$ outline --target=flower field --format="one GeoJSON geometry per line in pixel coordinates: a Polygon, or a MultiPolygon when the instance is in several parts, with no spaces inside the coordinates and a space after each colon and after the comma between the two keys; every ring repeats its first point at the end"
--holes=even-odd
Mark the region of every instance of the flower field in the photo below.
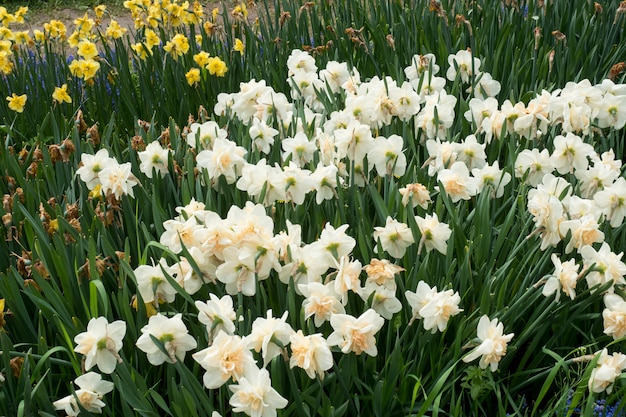
{"type": "Polygon", "coordinates": [[[487,416],[625,416],[626,394],[626,179],[624,175],[626,107],[626,2],[349,0],[306,2],[271,0],[210,9],[197,2],[126,0],[135,27],[122,27],[104,5],[69,23],[52,19],[41,29],[30,28],[27,7],[0,7],[0,157],[2,201],[0,235],[0,415],[5,416],[487,416]]]}

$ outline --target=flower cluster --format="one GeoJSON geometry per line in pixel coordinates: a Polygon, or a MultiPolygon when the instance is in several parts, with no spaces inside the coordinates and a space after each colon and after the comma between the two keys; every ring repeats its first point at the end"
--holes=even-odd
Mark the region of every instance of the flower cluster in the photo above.
{"type": "Polygon", "coordinates": [[[119,164],[115,158],[110,157],[107,149],[101,149],[94,155],[83,153],[81,156],[81,167],[75,172],[85,184],[89,190],[96,190],[104,195],[112,195],[118,200],[124,195],[134,196],[133,188],[138,184],[137,178],[131,173],[131,162],[119,164]]]}
{"type": "MultiPolygon", "coordinates": [[[[597,155],[587,137],[593,128],[623,128],[624,88],[606,81],[596,87],[584,81],[552,93],[544,92],[527,104],[496,101],[499,83],[481,69],[481,61],[465,50],[448,57],[447,80],[462,84],[471,97],[465,117],[475,132],[452,142],[449,130],[456,118],[457,98],[449,94],[433,55],[414,56],[401,86],[390,77],[361,80],[358,70],[332,60],[319,72],[314,57],[297,49],[288,58],[290,97],[258,80],[241,83],[238,92],[219,94],[215,120],[192,121],[183,131],[183,151],[194,157],[198,183],[220,193],[226,186],[244,192],[252,201],[230,206],[223,216],[194,199],[175,209],[178,215],[163,222],[159,242],[172,257],[149,260],[133,269],[137,300],[144,302],[149,318],[134,344],[154,366],[181,362],[204,342],[189,334],[196,314],[170,311],[178,296],[208,296],[194,302],[200,327],[206,331],[207,344],[189,356],[202,368],[204,388],[215,390],[228,384],[232,411],[255,415],[273,415],[289,403],[271,384],[272,362],[284,358],[291,368],[301,368],[308,377],[323,379],[340,354],[378,356],[377,335],[394,316],[421,321],[425,332],[445,332],[454,317],[468,310],[479,314],[473,349],[462,358],[465,363],[479,359],[479,368],[496,372],[515,334],[504,334],[504,323],[465,303],[454,281],[439,290],[420,277],[414,290],[404,283],[402,261],[407,255],[440,258],[453,252],[448,243],[454,233],[438,206],[428,213],[432,195],[445,196],[445,202],[469,207],[477,198],[502,199],[515,181],[529,187],[525,214],[534,227],[529,237],[540,236],[539,251],[549,251],[557,247],[573,258],[564,261],[555,253],[549,254],[555,271],[542,279],[542,294],[561,302],[561,292],[574,301],[578,282],[584,277],[589,288],[604,295],[604,333],[617,340],[626,334],[626,303],[617,289],[625,285],[626,265],[604,240],[607,227],[620,228],[626,215],[626,183],[621,175],[621,163],[611,151],[597,155]],[[401,220],[385,213],[384,224],[354,236],[372,238],[375,251],[395,260],[377,259],[358,248],[349,226],[330,218],[308,243],[300,225],[285,219],[285,229],[276,233],[276,209],[302,206],[313,200],[320,206],[340,197],[343,188],[392,183],[396,178],[404,186],[394,191],[403,208],[401,220]],[[294,294],[307,328],[294,328],[287,311],[266,310],[263,316],[252,317],[242,309],[243,297],[259,297],[272,285],[294,294]],[[488,145],[509,135],[532,143],[550,129],[561,129],[545,146],[520,152],[513,167],[500,167],[498,160],[489,160],[488,145]],[[430,186],[407,181],[406,143],[421,139],[428,155],[423,167],[430,186]],[[414,124],[417,138],[380,134],[395,121],[414,124]],[[243,139],[218,122],[225,119],[244,127],[243,139]],[[327,100],[338,105],[332,112],[325,107],[327,100]]],[[[77,174],[89,190],[121,200],[140,182],[131,172],[131,162],[120,164],[103,148],[93,155],[83,154],[77,174]]],[[[89,321],[86,332],[76,336],[76,351],[85,356],[85,371],[97,366],[102,373],[112,373],[120,361],[125,325],[100,318],[89,321]]],[[[164,19],[175,27],[202,17],[174,6],[146,12],[142,40],[132,47],[142,58],[163,42],[153,29],[164,19]]],[[[154,141],[136,155],[147,181],[170,174],[175,152],[154,141]]],[[[608,391],[626,367],[622,353],[609,355],[604,349],[589,380],[590,392],[608,391]]],[[[68,414],[77,413],[77,399],[88,411],[99,412],[109,385],[93,387],[79,378],[77,393],[54,404],[68,414]]],[[[200,82],[202,69],[222,75],[225,70],[205,52],[193,56],[198,67],[186,74],[190,86],[200,82]]],[[[162,48],[172,60],[179,60],[192,49],[186,36],[177,33],[162,48]]],[[[84,63],[96,57],[88,35],[75,44],[84,63]]],[[[66,88],[59,87],[54,100],[66,103],[66,88]]],[[[18,96],[6,99],[19,111],[18,96]]],[[[91,23],[85,18],[75,25],[89,28],[91,23]]],[[[137,16],[146,11],[137,5],[137,16]]]]}

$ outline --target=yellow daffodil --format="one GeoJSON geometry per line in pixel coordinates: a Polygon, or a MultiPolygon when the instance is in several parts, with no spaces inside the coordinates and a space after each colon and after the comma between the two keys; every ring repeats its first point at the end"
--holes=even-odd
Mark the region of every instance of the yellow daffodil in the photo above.
{"type": "Polygon", "coordinates": [[[141,2],[139,1],[131,0],[127,0],[123,2],[124,9],[125,8],[129,10],[132,12],[138,11],[140,10],[141,2]]]}
{"type": "Polygon", "coordinates": [[[206,70],[207,69],[211,75],[215,75],[219,77],[223,77],[228,70],[226,64],[218,57],[210,57],[206,66],[206,70]]]}
{"type": "Polygon", "coordinates": [[[0,27],[0,40],[9,41],[10,41],[14,40],[15,36],[13,32],[10,28],[6,27],[0,27]]]}
{"type": "Polygon", "coordinates": [[[152,49],[148,48],[146,44],[142,43],[131,44],[131,49],[138,55],[140,59],[144,60],[146,59],[148,55],[152,55],[152,49]]]}
{"type": "Polygon", "coordinates": [[[11,93],[13,94],[11,96],[7,96],[6,99],[8,101],[8,105],[9,109],[19,113],[22,113],[24,109],[26,101],[27,101],[27,96],[26,94],[20,95],[19,96],[15,93],[11,93]]]}
{"type": "Polygon", "coordinates": [[[189,42],[186,36],[182,34],[177,34],[169,41],[168,41],[164,47],[164,49],[166,52],[171,54],[174,59],[176,59],[186,53],[189,49],[189,42]]]}
{"type": "Polygon", "coordinates": [[[29,31],[19,31],[15,32],[15,40],[16,44],[23,45],[29,44],[32,42],[32,38],[30,36],[29,31]]]}
{"type": "Polygon", "coordinates": [[[95,14],[98,19],[102,19],[106,10],[106,5],[101,5],[103,4],[96,6],[94,9],[95,14]]]}
{"type": "Polygon", "coordinates": [[[169,4],[166,10],[168,14],[169,21],[172,27],[177,27],[182,25],[184,20],[183,16],[185,12],[183,8],[176,4],[169,4]]]}
{"type": "Polygon", "coordinates": [[[6,324],[4,317],[5,299],[0,299],[0,331],[3,331],[6,324]]]}
{"type": "Polygon", "coordinates": [[[151,29],[147,29],[145,32],[145,43],[147,47],[151,50],[153,47],[159,45],[161,42],[161,40],[157,34],[151,29]]]}
{"type": "Polygon", "coordinates": [[[44,24],[44,31],[52,38],[66,38],[66,28],[62,21],[56,20],[50,20],[49,22],[44,24]]]}
{"type": "Polygon", "coordinates": [[[13,69],[13,63],[10,58],[11,58],[11,54],[9,52],[5,51],[0,51],[0,73],[7,75],[11,73],[13,69]]]}
{"type": "Polygon", "coordinates": [[[134,28],[138,31],[146,27],[146,23],[143,20],[143,19],[139,13],[132,13],[131,17],[133,18],[134,24],[134,28]]]}
{"type": "Polygon", "coordinates": [[[94,23],[93,19],[89,18],[87,13],[85,13],[85,14],[82,18],[78,18],[74,20],[74,23],[76,27],[76,30],[85,35],[90,33],[94,25],[94,23]]]}
{"type": "Polygon", "coordinates": [[[248,15],[248,11],[246,6],[243,2],[236,6],[235,7],[231,13],[233,17],[242,19],[246,19],[248,15]]]}
{"type": "Polygon", "coordinates": [[[0,52],[5,52],[10,53],[11,51],[12,44],[11,41],[7,40],[0,40],[0,52]]]}
{"type": "Polygon", "coordinates": [[[92,59],[81,59],[72,61],[69,66],[70,71],[73,75],[77,77],[82,78],[86,81],[92,79],[100,68],[100,63],[92,59]]]}
{"type": "Polygon", "coordinates": [[[150,5],[148,12],[148,16],[147,20],[149,25],[155,28],[161,23],[165,24],[167,19],[165,14],[164,16],[161,6],[157,3],[150,5]]]}
{"type": "Polygon", "coordinates": [[[244,53],[245,47],[243,43],[239,38],[235,38],[235,44],[233,48],[233,50],[240,53],[240,55],[243,55],[244,53]]]}
{"type": "Polygon", "coordinates": [[[192,86],[200,81],[200,70],[197,68],[191,68],[186,74],[185,76],[189,85],[192,86]]]}
{"type": "Polygon", "coordinates": [[[82,67],[79,60],[73,60],[69,65],[69,69],[71,74],[76,77],[81,78],[83,77],[82,67]]]}
{"type": "Polygon", "coordinates": [[[77,54],[86,60],[93,59],[98,55],[98,51],[94,43],[87,40],[82,40],[77,45],[78,49],[77,54]]]}
{"type": "Polygon", "coordinates": [[[200,52],[194,55],[193,58],[196,63],[197,64],[202,67],[204,67],[208,64],[210,55],[209,53],[204,51],[200,51],[200,52]]]}
{"type": "Polygon", "coordinates": [[[21,24],[23,24],[25,15],[28,11],[28,7],[24,6],[21,6],[14,14],[15,19],[16,23],[21,24]]]}
{"type": "Polygon", "coordinates": [[[40,30],[36,29],[33,31],[33,35],[36,42],[41,43],[45,40],[45,33],[40,30]]]}
{"type": "Polygon", "coordinates": [[[91,199],[98,200],[102,198],[102,188],[101,184],[96,184],[93,189],[89,192],[89,198],[91,199]]]}
{"type": "Polygon", "coordinates": [[[118,39],[122,37],[127,31],[127,29],[120,26],[118,22],[112,19],[109,24],[106,31],[106,36],[109,38],[114,39],[118,39]]]}
{"type": "Polygon", "coordinates": [[[58,231],[59,227],[58,223],[58,219],[52,219],[54,220],[50,220],[48,228],[48,233],[51,234],[58,231]]]}
{"type": "Polygon", "coordinates": [[[201,22],[203,18],[204,14],[203,6],[198,1],[194,1],[193,8],[192,12],[194,16],[194,24],[197,24],[201,22]]]}
{"type": "MultiPolygon", "coordinates": [[[[148,318],[153,316],[157,314],[157,311],[155,307],[152,303],[145,303],[146,315],[148,318]]],[[[137,297],[135,296],[134,295],[131,301],[131,307],[136,310],[138,310],[137,297]]]]}
{"type": "Polygon", "coordinates": [[[2,6],[0,6],[0,22],[1,20],[3,26],[7,26],[11,23],[15,22],[16,20],[14,15],[9,13],[8,12],[6,8],[2,6]]]}
{"type": "Polygon", "coordinates": [[[67,38],[69,46],[73,48],[77,48],[81,40],[81,36],[79,32],[77,31],[75,31],[67,38]]]}
{"type": "Polygon", "coordinates": [[[83,77],[85,81],[89,80],[94,77],[97,71],[99,70],[100,66],[99,62],[96,61],[92,59],[86,59],[81,63],[83,72],[83,77]]]}
{"type": "Polygon", "coordinates": [[[67,88],[68,88],[67,84],[64,84],[60,87],[56,87],[55,90],[52,95],[52,98],[59,103],[64,103],[62,102],[70,103],[72,102],[72,98],[68,95],[67,88]]]}

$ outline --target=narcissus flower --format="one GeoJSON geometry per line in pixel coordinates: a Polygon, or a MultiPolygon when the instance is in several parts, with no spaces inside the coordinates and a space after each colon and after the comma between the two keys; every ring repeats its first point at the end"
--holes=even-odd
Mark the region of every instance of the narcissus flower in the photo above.
{"type": "Polygon", "coordinates": [[[72,103],[72,99],[68,93],[67,91],[68,87],[67,84],[64,84],[60,87],[55,87],[55,89],[52,95],[53,100],[54,100],[59,103],[72,103]]]}
{"type": "Polygon", "coordinates": [[[438,330],[442,333],[446,328],[450,318],[464,311],[458,307],[461,299],[459,294],[451,289],[444,291],[438,292],[420,309],[419,313],[423,318],[424,329],[429,330],[434,333],[438,330]]]}
{"type": "Polygon", "coordinates": [[[542,293],[545,296],[549,296],[556,293],[556,302],[559,302],[561,291],[563,292],[573,300],[576,295],[575,289],[579,275],[579,265],[576,264],[574,259],[562,263],[557,254],[552,254],[551,259],[554,265],[555,269],[554,273],[548,277],[548,279],[543,288],[542,293]]]}
{"type": "Polygon", "coordinates": [[[604,333],[612,337],[616,340],[626,336],[626,301],[618,295],[607,293],[604,297],[605,308],[602,313],[604,326],[604,333]]]}
{"type": "Polygon", "coordinates": [[[395,275],[405,270],[405,269],[397,265],[393,264],[389,261],[385,259],[381,260],[372,257],[369,264],[364,267],[363,269],[367,275],[366,285],[372,283],[389,288],[395,291],[396,288],[395,275]]]}
{"type": "Polygon", "coordinates": [[[49,37],[54,38],[66,38],[66,27],[62,21],[56,20],[51,20],[47,23],[44,23],[44,31],[49,37]]]}
{"type": "Polygon", "coordinates": [[[415,219],[421,234],[421,237],[418,246],[418,255],[421,251],[422,247],[425,247],[428,252],[434,249],[445,255],[447,248],[447,241],[452,234],[450,227],[445,223],[439,222],[436,212],[432,215],[426,214],[424,218],[420,216],[415,216],[415,219]]]}
{"type": "Polygon", "coordinates": [[[313,316],[315,327],[320,327],[325,321],[329,321],[334,314],[344,314],[345,310],[341,302],[340,297],[334,290],[334,281],[324,284],[317,282],[311,282],[307,284],[302,284],[298,285],[299,291],[304,295],[305,299],[302,304],[306,320],[313,316]]]}
{"type": "Polygon", "coordinates": [[[193,56],[193,60],[195,61],[198,66],[204,67],[209,63],[208,59],[210,58],[210,54],[205,51],[201,51],[199,52],[193,56]]]}
{"type": "Polygon", "coordinates": [[[69,64],[69,68],[72,75],[79,78],[83,78],[85,81],[92,79],[100,68],[100,63],[93,59],[82,59],[78,60],[74,60],[69,64]]]}
{"type": "Polygon", "coordinates": [[[266,369],[259,369],[249,373],[244,377],[239,380],[237,385],[230,385],[229,388],[233,393],[228,403],[233,407],[232,411],[236,413],[242,412],[252,417],[276,417],[276,409],[282,409],[287,406],[288,401],[272,388],[269,373],[266,369]]]}
{"type": "Polygon", "coordinates": [[[254,320],[251,333],[245,338],[250,348],[257,352],[261,352],[265,367],[275,357],[279,355],[281,351],[289,342],[289,338],[295,332],[286,321],[288,313],[286,310],[280,319],[272,317],[272,309],[267,311],[267,318],[260,317],[254,320]]]}
{"type": "Polygon", "coordinates": [[[525,178],[526,183],[532,186],[536,186],[542,182],[544,175],[551,173],[554,169],[550,157],[550,155],[547,149],[539,150],[535,148],[531,150],[525,149],[519,153],[514,164],[515,168],[515,176],[518,178],[525,178]]]}
{"type": "Polygon", "coordinates": [[[242,55],[243,55],[245,50],[245,46],[242,41],[238,38],[235,38],[235,43],[233,49],[233,51],[239,52],[241,56],[242,55]]]}
{"type": "Polygon", "coordinates": [[[193,148],[199,147],[202,149],[212,149],[214,142],[218,139],[227,139],[227,131],[223,129],[214,121],[208,121],[201,124],[197,123],[193,123],[189,126],[190,131],[187,135],[186,140],[189,145],[193,148]]]}
{"type": "Polygon", "coordinates": [[[473,56],[472,52],[465,50],[461,50],[454,54],[450,54],[448,57],[448,61],[449,67],[446,74],[447,80],[454,81],[458,74],[460,77],[463,83],[469,83],[472,76],[480,74],[479,70],[481,63],[480,59],[473,56]]]}
{"type": "Polygon", "coordinates": [[[406,299],[411,307],[412,313],[410,324],[416,319],[423,319],[423,323],[425,330],[429,330],[434,334],[438,329],[441,333],[446,329],[449,319],[463,311],[459,308],[460,298],[460,293],[449,290],[438,292],[436,287],[431,288],[426,282],[420,281],[415,292],[409,291],[405,292],[406,299]]]}
{"type": "Polygon", "coordinates": [[[210,75],[215,75],[219,77],[224,77],[228,69],[225,62],[218,57],[210,57],[207,61],[206,69],[209,71],[210,75]]]}
{"type": "Polygon", "coordinates": [[[87,60],[92,59],[98,56],[98,51],[94,43],[87,40],[83,40],[78,43],[77,48],[77,54],[81,57],[87,60]]]}
{"type": "Polygon", "coordinates": [[[168,53],[172,55],[175,60],[179,57],[185,54],[189,49],[189,42],[188,38],[184,35],[179,33],[174,36],[171,40],[167,41],[163,49],[168,53]]]}
{"type": "Polygon", "coordinates": [[[351,291],[355,293],[359,292],[361,287],[360,274],[363,266],[359,260],[350,260],[349,255],[343,255],[340,259],[336,266],[337,268],[337,272],[334,282],[334,289],[340,298],[343,305],[346,305],[348,301],[348,291],[351,291]]]}
{"type": "Polygon", "coordinates": [[[399,189],[399,191],[402,196],[402,205],[407,206],[410,202],[412,207],[416,207],[419,205],[421,208],[426,209],[431,201],[430,195],[428,189],[423,185],[419,183],[411,183],[399,189]]]}
{"type": "Polygon", "coordinates": [[[591,288],[597,285],[603,285],[610,282],[613,284],[607,291],[614,292],[613,285],[626,285],[626,281],[624,277],[626,274],[626,264],[622,261],[623,251],[618,254],[613,252],[608,244],[605,241],[597,252],[592,246],[583,246],[580,252],[584,262],[584,268],[589,268],[593,267],[587,274],[585,278],[589,287],[591,288]]]}
{"type": "Polygon", "coordinates": [[[197,166],[199,169],[203,168],[207,170],[210,180],[216,183],[220,176],[224,176],[228,184],[233,184],[237,179],[242,167],[246,162],[245,157],[247,153],[246,149],[227,139],[223,139],[217,138],[213,143],[212,149],[205,149],[199,152],[196,158],[197,166]]]}
{"type": "Polygon", "coordinates": [[[586,170],[589,164],[588,157],[595,153],[593,146],[583,142],[583,138],[568,132],[566,136],[558,135],[554,138],[554,151],[551,156],[551,162],[555,169],[561,174],[572,173],[576,170],[586,170]]]}
{"type": "Polygon", "coordinates": [[[490,320],[487,315],[483,315],[479,321],[477,329],[477,335],[480,345],[472,350],[469,354],[462,358],[465,363],[470,362],[480,357],[479,365],[482,370],[489,366],[492,372],[496,371],[500,360],[506,354],[508,342],[513,338],[514,333],[504,335],[504,325],[496,319],[490,320]]]}
{"type": "Polygon", "coordinates": [[[131,173],[131,163],[129,162],[122,164],[109,164],[98,173],[99,180],[102,187],[102,191],[105,195],[109,193],[113,194],[118,200],[124,195],[129,195],[134,198],[133,187],[139,183],[138,179],[131,173]]]}
{"type": "Polygon", "coordinates": [[[137,55],[140,59],[145,60],[147,57],[152,55],[152,49],[147,46],[147,44],[138,42],[140,43],[131,44],[131,48],[137,55]]]}
{"type": "Polygon", "coordinates": [[[9,109],[14,111],[18,113],[23,113],[24,109],[27,99],[27,94],[17,95],[16,93],[12,93],[12,95],[6,97],[8,104],[9,109]]]}
{"type": "Polygon", "coordinates": [[[111,19],[109,25],[106,30],[106,34],[107,38],[116,39],[118,39],[122,37],[127,31],[127,29],[120,26],[118,22],[115,20],[111,19]]]}
{"type": "Polygon", "coordinates": [[[316,246],[324,255],[324,261],[330,265],[332,265],[343,256],[350,254],[356,245],[356,240],[347,234],[346,231],[350,225],[342,225],[335,229],[330,223],[327,223],[322,231],[318,240],[312,244],[316,246]]]}
{"type": "Polygon", "coordinates": [[[78,404],[88,412],[93,413],[102,413],[102,408],[106,405],[101,399],[114,388],[114,382],[104,381],[99,374],[93,372],[89,372],[76,378],[74,382],[80,389],[76,390],[73,394],[56,401],[53,404],[56,410],[63,410],[69,417],[78,416],[81,411],[78,404]]]}
{"type": "Polygon", "coordinates": [[[200,82],[201,78],[200,77],[200,69],[196,68],[191,68],[185,75],[187,81],[190,86],[192,86],[200,82]]]}
{"type": "Polygon", "coordinates": [[[257,367],[251,352],[248,348],[247,342],[239,336],[235,335],[229,335],[220,330],[212,345],[192,355],[193,359],[201,365],[206,371],[203,377],[203,381],[206,388],[211,389],[217,389],[232,378],[234,381],[238,381],[245,376],[253,372],[257,367]]]}
{"type": "Polygon", "coordinates": [[[437,180],[442,184],[446,194],[450,197],[451,201],[455,203],[461,200],[469,200],[470,198],[478,193],[479,187],[478,180],[470,175],[469,169],[463,162],[457,161],[452,165],[450,169],[444,169],[438,172],[437,180]]]}
{"type": "Polygon", "coordinates": [[[402,149],[404,142],[402,137],[394,134],[386,138],[381,136],[375,139],[372,146],[367,155],[368,161],[375,166],[379,176],[393,175],[399,177],[405,174],[407,162],[402,149]]]}
{"type": "Polygon", "coordinates": [[[333,363],[333,357],[329,345],[320,333],[305,336],[301,330],[291,335],[290,340],[291,349],[290,368],[297,367],[302,368],[307,374],[313,380],[317,374],[322,381],[324,378],[324,372],[332,367],[333,363]]]}
{"type": "Polygon", "coordinates": [[[140,170],[149,178],[153,178],[153,172],[155,171],[163,176],[169,173],[168,164],[168,158],[170,153],[174,150],[163,148],[158,141],[153,141],[147,145],[145,150],[138,153],[141,162],[140,165],[140,170]]]}
{"type": "Polygon", "coordinates": [[[76,173],[85,184],[89,190],[93,190],[98,185],[100,185],[99,173],[107,166],[114,163],[117,164],[115,159],[110,157],[107,149],[100,149],[94,156],[86,153],[81,154],[81,166],[77,169],[76,173]]]}
{"type": "MultiPolygon", "coordinates": [[[[376,242],[380,241],[383,250],[387,252],[391,256],[395,258],[400,258],[404,256],[407,247],[414,243],[414,239],[411,229],[406,224],[399,222],[391,217],[387,216],[385,227],[374,227],[373,237],[376,242]]],[[[376,247],[373,251],[377,251],[376,247]]]]}
{"type": "Polygon", "coordinates": [[[197,343],[194,337],[189,334],[185,325],[182,320],[182,314],[179,313],[170,318],[159,313],[149,318],[148,324],[141,329],[142,334],[137,341],[136,346],[141,350],[147,354],[148,361],[154,365],[159,365],[165,362],[174,363],[178,360],[184,360],[186,352],[197,347],[197,343]],[[163,345],[159,347],[153,340],[151,336],[155,337],[163,345]]]}
{"type": "Polygon", "coordinates": [[[105,317],[99,317],[90,319],[85,332],[79,334],[73,339],[77,345],[74,351],[85,355],[85,369],[89,371],[95,364],[101,372],[108,374],[113,372],[117,363],[123,361],[118,353],[123,345],[122,340],[126,331],[126,323],[120,320],[109,323],[105,317]]]}
{"type": "Polygon", "coordinates": [[[371,281],[359,290],[359,294],[365,302],[371,301],[371,308],[381,315],[384,319],[391,320],[394,314],[402,310],[402,304],[396,297],[395,292],[396,294],[395,288],[392,288],[377,284],[371,281]]]}
{"type": "Polygon", "coordinates": [[[195,305],[198,310],[198,320],[205,325],[209,334],[216,334],[223,330],[227,334],[233,334],[235,331],[235,326],[236,314],[233,308],[233,301],[230,295],[225,295],[220,299],[214,294],[210,293],[209,296],[210,299],[205,302],[199,301],[195,301],[195,305]]]}
{"type": "Polygon", "coordinates": [[[14,65],[11,59],[12,55],[9,51],[4,50],[0,50],[0,73],[7,75],[11,73],[13,69],[14,65]]]}
{"type": "Polygon", "coordinates": [[[365,353],[371,356],[376,356],[378,352],[376,344],[375,334],[381,329],[385,321],[374,309],[369,309],[357,318],[347,314],[336,314],[331,317],[331,325],[334,330],[327,339],[330,346],[338,346],[344,354],[352,352],[358,355],[365,353]]]}
{"type": "Polygon", "coordinates": [[[618,352],[611,355],[608,354],[608,350],[606,348],[595,354],[599,354],[599,358],[594,369],[593,369],[588,382],[588,387],[591,392],[598,393],[606,391],[609,395],[612,391],[614,381],[622,374],[622,371],[626,369],[626,355],[618,352]]]}

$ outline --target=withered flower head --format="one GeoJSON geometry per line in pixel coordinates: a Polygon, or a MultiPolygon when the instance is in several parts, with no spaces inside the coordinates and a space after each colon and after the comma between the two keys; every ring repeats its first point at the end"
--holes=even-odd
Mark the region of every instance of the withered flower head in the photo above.
{"type": "Polygon", "coordinates": [[[97,123],[88,128],[87,130],[86,137],[87,141],[92,143],[95,146],[99,145],[100,141],[100,138],[97,123]]]}
{"type": "Polygon", "coordinates": [[[66,219],[69,221],[69,220],[78,218],[80,214],[78,206],[78,202],[77,202],[73,204],[66,204],[66,209],[64,214],[66,219]]]}
{"type": "Polygon", "coordinates": [[[53,145],[49,145],[48,150],[52,162],[55,163],[63,160],[63,157],[60,148],[60,146],[55,144],[51,144],[53,145]]]}
{"type": "Polygon", "coordinates": [[[624,62],[620,62],[618,63],[613,65],[610,70],[608,76],[608,77],[611,81],[615,81],[618,75],[626,69],[626,63],[624,62]]]}
{"type": "Polygon", "coordinates": [[[75,124],[78,130],[78,131],[82,133],[86,131],[88,127],[83,118],[83,115],[82,110],[78,109],[77,115],[75,119],[75,124]]]}
{"type": "Polygon", "coordinates": [[[288,20],[292,17],[291,16],[290,12],[284,11],[283,11],[280,16],[279,21],[280,28],[282,29],[287,20],[288,20]]]}
{"type": "Polygon", "coordinates": [[[141,151],[145,150],[146,145],[142,137],[138,135],[135,135],[131,140],[131,145],[134,151],[141,151]]]}
{"type": "Polygon", "coordinates": [[[20,375],[24,361],[24,357],[18,356],[10,359],[10,366],[12,374],[14,378],[18,378],[20,375]]]}

